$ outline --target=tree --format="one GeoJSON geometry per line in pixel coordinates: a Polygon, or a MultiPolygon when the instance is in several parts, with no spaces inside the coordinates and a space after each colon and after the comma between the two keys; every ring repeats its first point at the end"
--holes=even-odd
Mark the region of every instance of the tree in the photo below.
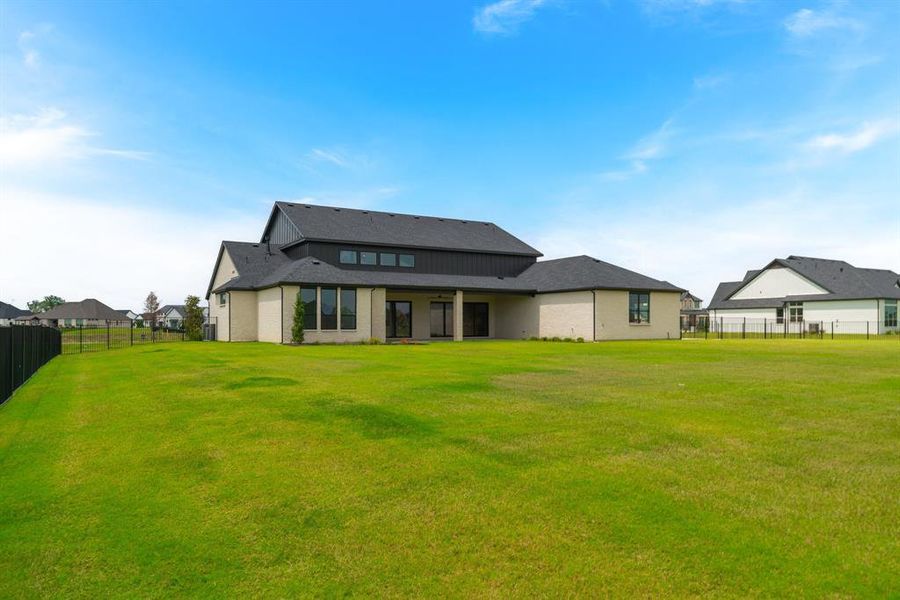
{"type": "Polygon", "coordinates": [[[38,313],[45,312],[61,304],[65,303],[64,299],[55,295],[47,295],[41,300],[34,300],[27,303],[28,309],[33,313],[38,313]]]}
{"type": "Polygon", "coordinates": [[[201,299],[194,295],[188,295],[185,301],[185,306],[186,312],[184,324],[186,337],[192,341],[202,341],[203,311],[199,304],[201,299]]]}
{"type": "Polygon", "coordinates": [[[147,314],[149,323],[151,327],[155,327],[157,319],[157,312],[159,309],[159,301],[154,291],[150,291],[146,298],[144,307],[147,314]]]}
{"type": "Polygon", "coordinates": [[[298,293],[294,305],[294,311],[292,329],[292,342],[297,344],[304,343],[304,332],[305,306],[298,293]]]}

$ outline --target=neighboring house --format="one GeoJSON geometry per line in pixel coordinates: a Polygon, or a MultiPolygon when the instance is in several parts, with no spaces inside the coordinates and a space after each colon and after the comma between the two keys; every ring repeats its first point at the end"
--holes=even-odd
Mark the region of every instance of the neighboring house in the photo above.
{"type": "Polygon", "coordinates": [[[130,320],[133,326],[137,326],[138,321],[139,321],[141,316],[129,309],[116,309],[116,313],[117,312],[123,315],[126,319],[130,320]]]}
{"type": "Polygon", "coordinates": [[[86,299],[79,302],[67,302],[59,305],[47,311],[30,316],[21,317],[16,321],[63,327],[75,327],[82,326],[87,327],[112,325],[117,326],[129,326],[129,321],[121,313],[95,299],[86,299]]]}
{"type": "Polygon", "coordinates": [[[684,291],[681,295],[681,308],[680,312],[681,318],[681,330],[688,331],[705,330],[708,320],[708,311],[702,308],[702,299],[695,296],[688,291],[684,291]]]}
{"type": "Polygon", "coordinates": [[[761,269],[748,271],[741,281],[720,283],[708,308],[711,321],[726,321],[744,320],[773,324],[786,330],[802,327],[804,323],[813,328],[849,333],[881,333],[898,329],[898,301],[900,297],[900,274],[889,270],[858,268],[844,261],[796,256],[790,256],[785,259],[775,259],[761,269]]]}
{"type": "Polygon", "coordinates": [[[20,309],[10,304],[0,301],[0,326],[10,325],[15,319],[27,316],[31,314],[29,311],[20,309]]]}
{"type": "Polygon", "coordinates": [[[163,316],[162,309],[160,309],[155,312],[146,312],[139,315],[139,319],[143,324],[145,326],[149,326],[153,325],[157,326],[161,326],[163,322],[163,316]]]}
{"type": "Polygon", "coordinates": [[[371,339],[430,339],[566,337],[589,340],[679,338],[680,287],[584,255],[539,262],[540,252],[492,223],[279,202],[274,206],[259,243],[226,241],[221,244],[206,295],[219,340],[290,342],[295,300],[299,296],[305,307],[305,340],[309,342],[357,342],[371,339]]]}
{"type": "MultiPolygon", "coordinates": [[[[185,319],[187,318],[187,309],[186,305],[164,305],[159,311],[161,317],[159,322],[163,326],[171,328],[181,328],[185,319]]],[[[202,315],[205,321],[208,316],[208,307],[201,307],[202,315]]]]}

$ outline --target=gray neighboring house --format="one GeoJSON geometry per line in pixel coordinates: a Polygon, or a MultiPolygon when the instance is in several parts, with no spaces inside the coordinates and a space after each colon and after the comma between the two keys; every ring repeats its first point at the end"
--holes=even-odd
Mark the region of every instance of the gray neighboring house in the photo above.
{"type": "Polygon", "coordinates": [[[93,326],[105,326],[109,323],[114,326],[127,326],[131,323],[124,315],[95,299],[86,299],[79,302],[67,302],[59,305],[47,311],[26,317],[20,317],[17,321],[62,327],[93,326]]]}
{"type": "MultiPolygon", "coordinates": [[[[160,324],[165,327],[174,328],[180,328],[187,316],[187,309],[186,305],[165,305],[159,310],[160,318],[160,324]]],[[[204,320],[208,317],[208,307],[200,307],[204,320]]]]}
{"type": "Polygon", "coordinates": [[[784,259],[775,259],[761,269],[747,271],[742,280],[720,283],[708,307],[711,320],[735,321],[742,319],[767,322],[787,327],[795,323],[821,324],[828,331],[833,323],[837,333],[881,333],[898,330],[898,302],[900,298],[900,274],[890,270],[856,267],[844,261],[791,255],[784,259]]]}
{"type": "Polygon", "coordinates": [[[25,317],[31,315],[30,311],[20,309],[10,304],[0,301],[0,326],[4,326],[9,325],[14,322],[14,320],[20,317],[25,317]]]}
{"type": "Polygon", "coordinates": [[[225,241],[220,246],[206,294],[219,341],[290,342],[295,298],[305,305],[305,341],[310,342],[357,342],[373,339],[467,339],[549,337],[581,337],[587,340],[679,338],[680,287],[584,255],[540,262],[541,252],[492,223],[295,203],[276,202],[258,242],[225,241]]]}

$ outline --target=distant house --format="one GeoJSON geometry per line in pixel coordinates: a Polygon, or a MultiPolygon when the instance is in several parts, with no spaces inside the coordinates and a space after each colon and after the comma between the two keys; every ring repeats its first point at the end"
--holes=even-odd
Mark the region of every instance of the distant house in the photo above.
{"type": "Polygon", "coordinates": [[[116,309],[116,311],[120,313],[130,320],[137,320],[141,316],[129,309],[116,309]]]}
{"type": "Polygon", "coordinates": [[[105,326],[109,324],[121,326],[127,326],[131,323],[123,314],[95,299],[86,299],[79,302],[66,302],[44,312],[29,316],[19,318],[16,320],[33,324],[37,323],[45,325],[64,327],[78,327],[105,326]]]}
{"type": "Polygon", "coordinates": [[[10,325],[16,318],[27,316],[31,314],[29,311],[20,309],[10,304],[0,301],[0,326],[10,325]]]}
{"type": "Polygon", "coordinates": [[[579,338],[586,340],[679,338],[680,287],[585,255],[540,261],[541,252],[491,222],[277,202],[258,242],[222,242],[206,293],[218,340],[290,342],[295,301],[305,305],[305,342],[353,342],[398,339],[447,340],[544,337],[579,338]]]}
{"type": "MultiPolygon", "coordinates": [[[[161,316],[159,323],[163,326],[170,328],[181,328],[185,319],[187,318],[187,309],[186,305],[164,305],[159,312],[161,316]]],[[[201,311],[205,320],[208,315],[208,308],[202,306],[201,311]]]]}
{"type": "Polygon", "coordinates": [[[832,326],[837,333],[881,333],[898,330],[898,302],[900,298],[900,274],[890,270],[856,267],[844,261],[791,255],[784,259],[775,259],[760,269],[747,271],[742,280],[720,283],[709,306],[710,320],[746,320],[771,324],[783,329],[822,328],[827,332],[832,326]]]}
{"type": "Polygon", "coordinates": [[[702,299],[695,296],[688,291],[684,291],[681,295],[681,309],[680,311],[682,331],[689,331],[704,330],[708,319],[708,311],[702,308],[702,299]]]}

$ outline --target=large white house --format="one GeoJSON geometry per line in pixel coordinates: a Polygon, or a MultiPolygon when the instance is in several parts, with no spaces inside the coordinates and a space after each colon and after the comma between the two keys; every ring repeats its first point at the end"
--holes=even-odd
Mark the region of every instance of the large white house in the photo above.
{"type": "Polygon", "coordinates": [[[748,271],[742,280],[720,283],[709,305],[710,325],[734,330],[737,323],[749,323],[756,330],[778,333],[782,331],[820,331],[840,333],[884,333],[898,330],[898,301],[900,297],[900,274],[889,270],[860,268],[843,261],[791,255],[785,259],[775,259],[761,269],[748,271]]]}

